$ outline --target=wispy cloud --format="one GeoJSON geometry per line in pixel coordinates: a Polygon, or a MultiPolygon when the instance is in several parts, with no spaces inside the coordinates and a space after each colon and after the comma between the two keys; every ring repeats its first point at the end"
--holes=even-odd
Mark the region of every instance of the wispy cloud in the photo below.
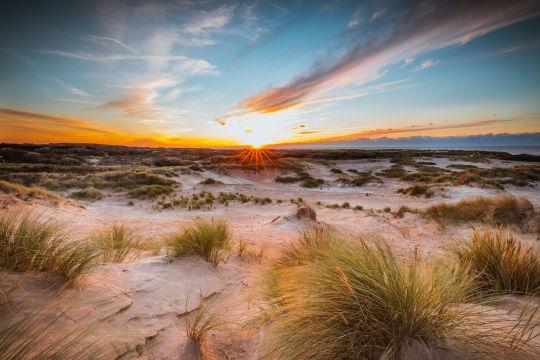
{"type": "Polygon", "coordinates": [[[84,120],[74,118],[51,115],[28,111],[19,109],[5,108],[0,108],[0,123],[4,128],[26,126],[31,128],[38,133],[42,128],[49,129],[60,128],[64,130],[88,132],[104,135],[118,135],[117,133],[106,129],[97,128],[89,122],[84,120]]]}
{"type": "Polygon", "coordinates": [[[56,98],[54,99],[58,101],[69,102],[86,104],[99,104],[99,102],[90,100],[79,99],[71,98],[56,98]]]}
{"type": "Polygon", "coordinates": [[[52,76],[43,76],[42,78],[46,79],[59,84],[67,91],[73,95],[87,97],[91,97],[91,95],[85,91],[78,88],[70,84],[69,84],[62,80],[56,77],[52,76]]]}
{"type": "Polygon", "coordinates": [[[487,33],[512,24],[539,15],[535,0],[507,1],[479,1],[471,2],[463,0],[451,1],[418,1],[413,4],[406,2],[388,10],[386,15],[377,20],[378,31],[375,36],[364,37],[363,26],[355,24],[350,36],[358,35],[353,45],[341,55],[322,63],[318,63],[309,71],[297,76],[284,86],[273,88],[243,100],[236,104],[234,112],[218,120],[223,123],[228,116],[243,115],[250,113],[271,113],[298,106],[308,100],[334,89],[351,86],[358,80],[358,76],[365,76],[366,71],[380,68],[432,51],[451,46],[459,46],[487,33]]]}
{"type": "Polygon", "coordinates": [[[429,68],[436,65],[440,63],[440,61],[439,60],[435,60],[431,59],[423,62],[412,70],[410,71],[415,72],[429,68]]]}
{"type": "Polygon", "coordinates": [[[371,129],[340,136],[324,139],[324,141],[358,140],[356,139],[384,136],[397,134],[418,133],[422,134],[428,131],[435,131],[455,129],[462,129],[486,127],[498,124],[509,123],[523,121],[536,121],[540,120],[540,113],[528,113],[502,117],[498,117],[488,118],[472,121],[457,123],[448,123],[436,124],[432,123],[425,125],[411,125],[406,127],[394,128],[371,129]]]}
{"type": "Polygon", "coordinates": [[[121,41],[117,39],[111,37],[101,36],[92,35],[88,35],[87,37],[88,41],[104,46],[105,46],[109,44],[114,44],[129,51],[133,53],[137,53],[137,51],[133,48],[127,45],[121,41]]]}
{"type": "Polygon", "coordinates": [[[406,58],[401,66],[401,67],[405,67],[409,65],[414,62],[415,59],[413,58],[406,58]]]}

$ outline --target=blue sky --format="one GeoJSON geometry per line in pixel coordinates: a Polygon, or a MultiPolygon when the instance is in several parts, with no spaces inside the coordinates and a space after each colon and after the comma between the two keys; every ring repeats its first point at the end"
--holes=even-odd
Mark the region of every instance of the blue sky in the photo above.
{"type": "Polygon", "coordinates": [[[17,2],[4,8],[0,21],[0,141],[35,142],[61,141],[110,143],[136,145],[204,146],[249,145],[329,140],[344,141],[382,137],[439,136],[540,132],[540,6],[537,1],[374,1],[285,1],[216,2],[212,1],[79,1],[17,2]]]}

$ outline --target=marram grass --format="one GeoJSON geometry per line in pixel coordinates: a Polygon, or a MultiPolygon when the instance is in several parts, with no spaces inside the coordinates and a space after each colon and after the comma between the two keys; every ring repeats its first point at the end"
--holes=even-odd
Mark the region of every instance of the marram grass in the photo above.
{"type": "Polygon", "coordinates": [[[70,238],[70,234],[64,230],[64,225],[30,213],[20,214],[3,213],[0,217],[0,266],[14,271],[23,272],[29,271],[54,273],[72,281],[87,273],[92,269],[94,260],[99,254],[97,250],[86,241],[74,241],[70,238]]]}
{"type": "Polygon", "coordinates": [[[140,241],[134,235],[125,225],[116,223],[95,231],[91,239],[93,244],[101,253],[101,261],[108,263],[117,263],[125,261],[139,246],[140,241]]]}
{"type": "Polygon", "coordinates": [[[456,243],[451,247],[450,252],[457,262],[468,269],[475,277],[475,281],[480,290],[490,292],[502,292],[535,295],[540,295],[540,259],[534,246],[523,244],[512,236],[509,232],[505,233],[502,228],[497,231],[486,228],[482,231],[474,230],[470,240],[456,243]]]}
{"type": "Polygon", "coordinates": [[[16,194],[24,196],[28,196],[32,198],[47,200],[56,203],[60,202],[61,198],[55,193],[51,191],[45,189],[41,187],[29,187],[19,184],[8,182],[9,181],[0,180],[0,191],[10,194],[16,194]]]}
{"type": "Polygon", "coordinates": [[[227,222],[219,220],[196,219],[193,224],[184,228],[179,232],[172,234],[167,238],[168,250],[170,255],[176,257],[186,255],[198,255],[217,266],[226,256],[227,252],[231,249],[231,243],[232,235],[229,229],[227,222]]]}
{"type": "MultiPolygon", "coordinates": [[[[303,261],[294,266],[288,255],[284,261],[292,266],[274,266],[263,275],[262,299],[266,304],[263,316],[269,322],[265,358],[274,360],[379,359],[400,359],[409,343],[416,343],[427,353],[443,355],[449,351],[468,358],[529,358],[537,350],[527,346],[527,340],[537,335],[538,327],[533,323],[534,313],[525,311],[512,322],[490,314],[489,307],[473,304],[475,284],[474,279],[467,269],[455,264],[423,264],[416,261],[405,262],[397,259],[388,246],[380,245],[369,247],[364,243],[351,244],[344,241],[338,242],[333,235],[322,236],[320,232],[305,233],[296,243],[295,253],[302,254],[315,251],[311,261],[303,261]],[[305,236],[314,237],[308,242],[305,236]]],[[[303,254],[300,259],[308,259],[303,254]]]]}

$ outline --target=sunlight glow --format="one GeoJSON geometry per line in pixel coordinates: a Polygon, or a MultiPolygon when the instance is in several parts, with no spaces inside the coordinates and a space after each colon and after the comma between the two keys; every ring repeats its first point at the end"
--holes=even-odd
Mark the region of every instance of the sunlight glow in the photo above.
{"type": "Polygon", "coordinates": [[[293,120],[291,114],[283,113],[278,114],[259,114],[234,118],[227,124],[226,132],[240,143],[255,148],[260,148],[265,145],[273,144],[289,140],[295,135],[291,132],[291,123],[293,120]]]}

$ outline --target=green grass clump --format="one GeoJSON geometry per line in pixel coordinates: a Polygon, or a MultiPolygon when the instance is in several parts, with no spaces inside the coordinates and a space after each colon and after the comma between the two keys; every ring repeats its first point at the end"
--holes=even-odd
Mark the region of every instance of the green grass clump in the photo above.
{"type": "Polygon", "coordinates": [[[154,185],[171,186],[177,183],[175,181],[170,179],[166,179],[158,175],[142,171],[133,170],[131,171],[116,171],[108,172],[96,175],[90,175],[82,179],[81,184],[85,187],[92,186],[98,188],[121,188],[132,189],[146,185],[154,185]]]}
{"type": "Polygon", "coordinates": [[[101,191],[97,189],[92,187],[89,187],[82,190],[77,190],[70,193],[69,197],[80,200],[94,201],[103,199],[104,195],[101,191]]]}
{"type": "Polygon", "coordinates": [[[123,262],[130,254],[133,250],[139,248],[139,244],[140,242],[126,226],[121,224],[114,224],[95,231],[91,238],[94,245],[101,253],[101,261],[108,263],[116,263],[123,262]]]}
{"type": "Polygon", "coordinates": [[[58,195],[53,192],[40,187],[27,187],[23,185],[7,182],[9,181],[0,180],[0,191],[10,194],[14,194],[31,197],[32,198],[47,200],[56,203],[62,199],[58,195]]]}
{"type": "MultiPolygon", "coordinates": [[[[185,317],[186,331],[186,336],[194,347],[197,356],[202,359],[207,358],[205,348],[206,340],[210,332],[221,327],[226,323],[222,318],[222,314],[213,310],[211,305],[203,303],[201,298],[201,304],[197,309],[194,316],[189,315],[185,317]]],[[[186,305],[186,313],[187,311],[187,303],[186,305]]]]}
{"type": "Polygon", "coordinates": [[[71,241],[68,233],[63,230],[62,224],[27,213],[22,215],[16,214],[1,214],[0,219],[0,266],[14,271],[23,272],[29,271],[54,273],[72,281],[92,270],[94,260],[100,253],[86,242],[76,241],[71,241]]]}
{"type": "Polygon", "coordinates": [[[168,185],[144,185],[132,190],[128,192],[128,196],[135,198],[139,198],[148,199],[156,198],[157,196],[169,194],[173,192],[173,188],[168,185]]]}
{"type": "MultiPolygon", "coordinates": [[[[483,307],[468,303],[473,295],[474,285],[473,278],[461,267],[449,264],[424,264],[417,261],[404,261],[397,259],[388,246],[378,245],[370,248],[364,242],[354,243],[331,240],[325,235],[321,237],[317,234],[308,242],[302,236],[291,252],[285,253],[276,265],[263,274],[261,296],[266,305],[263,319],[269,321],[265,359],[299,360],[304,359],[320,360],[333,359],[401,359],[408,344],[417,343],[424,352],[436,356],[450,352],[464,355],[473,350],[478,357],[508,358],[517,354],[526,354],[523,345],[518,349],[516,338],[522,339],[522,335],[508,335],[517,328],[530,335],[530,323],[517,321],[514,328],[493,327],[491,321],[486,318],[487,311],[483,307]],[[485,326],[489,326],[490,332],[485,332],[485,326]]],[[[500,325],[505,321],[499,319],[492,322],[500,325]]]]}
{"type": "Polygon", "coordinates": [[[220,184],[224,184],[220,181],[216,180],[212,178],[206,178],[205,180],[200,182],[200,184],[207,185],[220,184]]]}
{"type": "Polygon", "coordinates": [[[483,197],[478,197],[471,199],[465,199],[453,204],[445,203],[441,203],[430,206],[422,212],[424,215],[432,218],[443,224],[450,223],[455,224],[461,222],[467,222],[474,221],[505,226],[509,225],[524,226],[527,221],[536,215],[534,209],[528,198],[517,198],[511,195],[503,195],[491,198],[483,197]]]}
{"type": "Polygon", "coordinates": [[[315,227],[311,229],[301,232],[297,238],[283,247],[279,258],[274,265],[275,268],[288,268],[292,266],[306,265],[316,260],[326,256],[331,249],[343,245],[343,240],[338,237],[332,232],[322,227],[315,227]]]}
{"type": "Polygon", "coordinates": [[[407,188],[402,188],[397,190],[397,193],[406,194],[408,194],[412,196],[420,196],[422,195],[426,197],[426,198],[430,198],[434,193],[434,192],[430,186],[426,185],[420,185],[416,184],[412,186],[407,188]]]}
{"type": "Polygon", "coordinates": [[[475,230],[470,241],[457,243],[451,248],[450,252],[457,262],[470,271],[475,278],[476,282],[481,290],[499,292],[529,294],[540,295],[540,259],[533,246],[526,246],[509,234],[504,235],[501,227],[497,232],[487,229],[481,232],[475,230]]]}
{"type": "Polygon", "coordinates": [[[229,229],[227,222],[223,221],[197,219],[191,226],[186,227],[179,232],[168,237],[167,242],[169,246],[169,254],[176,257],[180,256],[196,254],[217,266],[221,260],[225,259],[225,253],[229,251],[231,247],[231,243],[232,235],[229,229]]]}

